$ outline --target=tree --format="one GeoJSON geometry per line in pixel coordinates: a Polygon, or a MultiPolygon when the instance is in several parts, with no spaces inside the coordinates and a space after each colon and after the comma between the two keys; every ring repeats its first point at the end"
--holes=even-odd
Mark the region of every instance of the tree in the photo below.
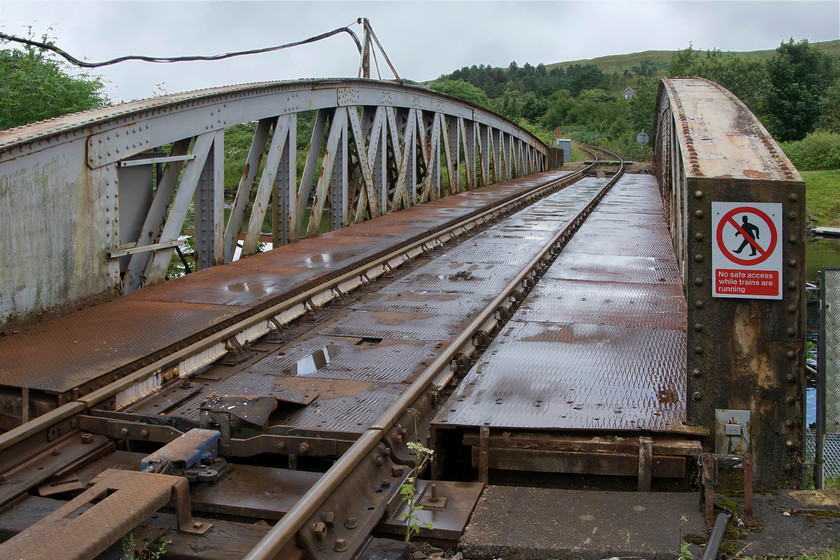
{"type": "MultiPolygon", "coordinates": [[[[25,50],[10,49],[0,50],[0,76],[4,76],[0,83],[0,131],[25,124],[107,105],[109,101],[104,92],[104,85],[100,78],[84,74],[73,76],[66,71],[67,65],[49,58],[49,51],[27,46],[25,50]]],[[[42,42],[49,42],[45,35],[42,42]]]]}
{"type": "Polygon", "coordinates": [[[814,127],[823,112],[822,102],[831,85],[835,82],[838,71],[835,59],[831,56],[816,49],[805,38],[796,44],[791,37],[788,43],[783,43],[776,49],[776,53],[767,63],[770,89],[767,101],[767,124],[774,136],[783,141],[803,139],[814,127]]]}
{"type": "Polygon", "coordinates": [[[429,85],[430,89],[459,98],[474,104],[485,108],[489,108],[490,104],[488,97],[481,89],[471,84],[461,80],[446,80],[444,81],[438,81],[429,85]]]}

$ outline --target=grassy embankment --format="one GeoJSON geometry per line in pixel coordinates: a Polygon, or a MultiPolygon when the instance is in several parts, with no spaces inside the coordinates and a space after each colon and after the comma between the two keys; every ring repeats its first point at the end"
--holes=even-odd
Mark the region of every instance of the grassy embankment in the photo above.
{"type": "Polygon", "coordinates": [[[830,227],[840,227],[840,169],[836,170],[800,172],[806,183],[806,214],[811,217],[815,226],[830,227]]]}

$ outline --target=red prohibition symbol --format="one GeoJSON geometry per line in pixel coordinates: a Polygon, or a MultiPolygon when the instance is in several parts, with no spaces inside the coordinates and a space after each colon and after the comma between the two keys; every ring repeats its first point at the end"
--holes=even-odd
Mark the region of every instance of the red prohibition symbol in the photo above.
{"type": "Polygon", "coordinates": [[[773,253],[777,244],[777,232],[776,225],[768,215],[757,208],[745,206],[732,209],[723,216],[718,225],[716,235],[717,243],[723,255],[734,263],[746,266],[754,266],[767,260],[773,253]],[[757,216],[765,222],[770,235],[770,242],[767,249],[763,249],[744,229],[733,217],[738,214],[749,214],[757,216]],[[737,256],[724,244],[723,231],[726,224],[732,225],[743,238],[757,251],[758,255],[752,259],[744,259],[737,256]]]}

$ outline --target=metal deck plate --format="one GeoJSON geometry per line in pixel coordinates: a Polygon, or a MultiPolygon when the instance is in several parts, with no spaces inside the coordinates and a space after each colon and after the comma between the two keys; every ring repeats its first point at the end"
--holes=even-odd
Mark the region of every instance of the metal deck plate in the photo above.
{"type": "Polygon", "coordinates": [[[621,180],[604,199],[609,211],[603,214],[598,206],[500,335],[492,343],[435,420],[440,426],[570,430],[682,432],[685,416],[685,351],[685,303],[669,236],[660,234],[662,215],[647,210],[658,203],[658,191],[652,177],[633,177],[621,180]],[[650,231],[658,234],[634,239],[633,232],[650,231]],[[578,244],[579,252],[567,251],[574,244],[578,244]],[[612,251],[617,244],[622,254],[612,251]]]}
{"type": "Polygon", "coordinates": [[[686,330],[686,305],[681,286],[674,284],[653,284],[554,280],[538,284],[517,313],[517,320],[536,322],[559,323],[583,323],[629,327],[641,327],[653,329],[686,330]]]}
{"type": "Polygon", "coordinates": [[[286,246],[223,266],[217,266],[160,285],[148,287],[108,303],[40,324],[20,334],[0,338],[0,386],[37,389],[53,393],[63,393],[128,367],[138,361],[166,355],[173,347],[256,307],[268,305],[300,291],[320,277],[331,275],[361,259],[398,246],[489,204],[522,192],[526,189],[562,177],[565,172],[547,172],[514,181],[459,194],[286,246]]]}
{"type": "Polygon", "coordinates": [[[471,370],[434,422],[443,426],[489,426],[493,428],[576,430],[626,430],[678,431],[685,418],[685,334],[678,331],[579,324],[569,325],[512,322],[494,342],[483,359],[471,370]]]}
{"type": "Polygon", "coordinates": [[[606,254],[577,253],[566,258],[559,258],[545,275],[546,279],[574,280],[608,282],[657,284],[659,283],[681,285],[681,281],[676,262],[672,259],[665,259],[654,257],[625,256],[606,254]]]}
{"type": "Polygon", "coordinates": [[[269,375],[277,377],[301,377],[389,383],[406,383],[412,381],[417,372],[417,364],[436,358],[436,342],[421,342],[397,340],[313,336],[297,341],[248,368],[249,373],[269,375]]]}
{"type": "Polygon", "coordinates": [[[141,359],[175,342],[197,334],[212,325],[242,312],[243,308],[232,306],[142,302],[126,298],[108,304],[86,309],[10,337],[3,337],[0,347],[2,358],[2,371],[0,385],[36,389],[60,394],[125,365],[141,359]]]}

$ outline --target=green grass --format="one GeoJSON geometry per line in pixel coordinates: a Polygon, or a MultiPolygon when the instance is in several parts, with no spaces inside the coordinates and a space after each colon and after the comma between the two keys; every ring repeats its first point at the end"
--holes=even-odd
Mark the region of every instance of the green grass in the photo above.
{"type": "Polygon", "coordinates": [[[808,216],[813,218],[815,226],[828,227],[840,227],[840,169],[824,171],[802,172],[801,174],[806,183],[806,212],[808,216]]]}

